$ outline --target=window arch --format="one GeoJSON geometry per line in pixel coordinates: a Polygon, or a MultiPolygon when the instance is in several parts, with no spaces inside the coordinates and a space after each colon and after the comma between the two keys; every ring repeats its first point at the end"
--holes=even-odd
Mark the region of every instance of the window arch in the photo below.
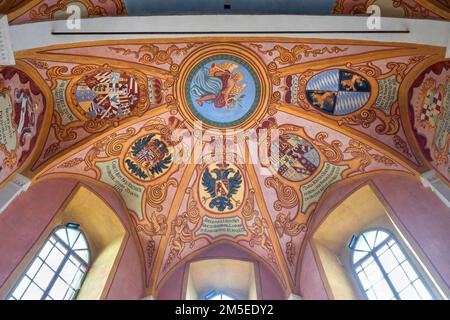
{"type": "Polygon", "coordinates": [[[79,229],[79,225],[70,223],[54,229],[43,245],[33,259],[24,273],[13,288],[8,296],[8,300],[74,300],[89,268],[90,254],[88,244],[83,232],[79,229]]]}
{"type": "Polygon", "coordinates": [[[431,292],[427,287],[426,284],[399,243],[391,233],[386,230],[380,229],[373,229],[364,232],[353,238],[349,246],[352,251],[351,258],[351,262],[356,278],[366,297],[371,300],[428,300],[434,298],[431,292]]]}
{"type": "Polygon", "coordinates": [[[236,300],[236,299],[229,295],[223,292],[216,292],[216,290],[213,290],[211,291],[204,296],[205,300],[236,300]]]}

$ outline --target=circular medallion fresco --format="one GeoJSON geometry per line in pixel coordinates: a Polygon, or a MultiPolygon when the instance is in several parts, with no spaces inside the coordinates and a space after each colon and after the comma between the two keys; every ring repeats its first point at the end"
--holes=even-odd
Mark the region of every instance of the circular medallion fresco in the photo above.
{"type": "Polygon", "coordinates": [[[163,141],[159,135],[153,133],[139,138],[131,144],[124,158],[124,165],[127,172],[133,177],[143,181],[150,181],[164,174],[169,169],[172,164],[172,160],[173,148],[163,141]]]}
{"type": "Polygon", "coordinates": [[[75,95],[78,109],[85,115],[94,120],[109,119],[119,119],[129,114],[138,107],[140,94],[139,84],[136,78],[125,71],[118,72],[106,70],[104,72],[98,71],[87,75],[83,77],[77,82],[75,95]]]}
{"type": "Polygon", "coordinates": [[[311,143],[297,135],[293,134],[284,134],[279,136],[279,145],[272,144],[270,149],[275,150],[278,148],[279,156],[279,160],[274,167],[278,174],[290,181],[298,182],[306,179],[316,172],[320,164],[320,156],[311,143]]]}
{"type": "Polygon", "coordinates": [[[232,164],[211,164],[205,168],[201,176],[201,180],[199,184],[199,194],[201,202],[204,208],[215,213],[227,213],[238,209],[242,204],[244,196],[244,180],[240,169],[236,166],[232,164]]]}
{"type": "Polygon", "coordinates": [[[341,69],[333,69],[318,73],[309,80],[306,86],[306,97],[310,104],[320,111],[332,115],[345,115],[356,111],[364,106],[369,100],[371,89],[369,82],[362,76],[352,71],[341,69]]]}
{"type": "Polygon", "coordinates": [[[261,90],[261,86],[260,81],[253,68],[246,62],[242,59],[232,55],[223,54],[221,55],[214,55],[206,58],[197,63],[189,72],[185,85],[186,100],[191,113],[199,120],[211,126],[222,128],[232,127],[240,124],[248,119],[254,112],[260,100],[261,90]]]}

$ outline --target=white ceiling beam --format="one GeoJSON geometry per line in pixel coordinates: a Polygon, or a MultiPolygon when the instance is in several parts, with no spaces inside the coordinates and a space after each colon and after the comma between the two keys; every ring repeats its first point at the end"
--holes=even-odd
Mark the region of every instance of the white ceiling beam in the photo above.
{"type": "MultiPolygon", "coordinates": [[[[190,16],[157,16],[135,17],[110,17],[81,19],[80,29],[69,29],[74,24],[65,20],[41,22],[10,26],[11,41],[14,51],[36,48],[50,45],[74,43],[86,41],[112,40],[117,39],[142,39],[161,38],[200,37],[209,36],[213,37],[228,36],[281,36],[299,38],[344,39],[423,44],[448,48],[450,36],[450,22],[418,19],[381,18],[381,30],[369,30],[367,17],[327,16],[269,15],[192,15],[190,16]],[[58,35],[51,32],[58,33],[70,32],[87,33],[110,33],[117,32],[123,34],[80,34],[58,35]],[[389,33],[390,31],[399,32],[409,31],[409,33],[389,33]]],[[[450,56],[450,48],[446,54],[450,56]]]]}

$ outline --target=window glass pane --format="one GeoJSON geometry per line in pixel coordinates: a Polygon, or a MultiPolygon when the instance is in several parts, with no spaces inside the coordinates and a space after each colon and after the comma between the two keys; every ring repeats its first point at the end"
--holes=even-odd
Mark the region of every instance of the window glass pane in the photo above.
{"type": "Polygon", "coordinates": [[[354,249],[352,255],[354,263],[354,269],[361,285],[369,299],[421,299],[434,299],[430,291],[427,287],[403,252],[400,245],[396,241],[389,233],[379,230],[372,230],[359,235],[356,248],[365,250],[368,252],[359,252],[354,249]],[[386,274],[388,278],[384,278],[386,274]]]}
{"type": "Polygon", "coordinates": [[[396,290],[399,292],[403,289],[408,285],[410,284],[410,282],[406,274],[400,266],[399,266],[389,274],[389,277],[396,290]]]}
{"type": "Polygon", "coordinates": [[[382,280],[373,286],[373,290],[375,291],[378,299],[383,300],[390,300],[393,296],[392,290],[391,290],[389,286],[385,280],[382,280]]]}
{"type": "Polygon", "coordinates": [[[54,275],[54,273],[47,265],[43,264],[39,271],[33,280],[40,288],[45,290],[52,279],[54,275]]]}
{"type": "Polygon", "coordinates": [[[432,297],[429,292],[425,287],[423,283],[420,279],[417,279],[413,284],[421,298],[422,299],[427,300],[431,300],[432,298],[432,297]]]}
{"type": "Polygon", "coordinates": [[[367,295],[369,300],[377,300],[377,297],[372,289],[368,290],[366,293],[367,295]]]}
{"type": "Polygon", "coordinates": [[[66,282],[70,284],[74,278],[76,274],[78,269],[76,265],[69,260],[65,263],[65,264],[60,273],[61,278],[63,278],[66,282]]]}
{"type": "Polygon", "coordinates": [[[370,250],[369,246],[368,245],[363,236],[359,236],[355,248],[356,250],[369,252],[370,250]]]}
{"type": "Polygon", "coordinates": [[[372,259],[374,258],[370,257],[368,258],[364,261],[363,261],[361,265],[364,269],[365,268],[369,265],[375,261],[372,259]]]}
{"type": "Polygon", "coordinates": [[[41,259],[37,258],[36,258],[29,268],[26,273],[31,279],[34,278],[34,277],[41,266],[43,262],[42,261],[41,259]]]}
{"type": "Polygon", "coordinates": [[[368,244],[371,250],[374,247],[376,235],[377,235],[377,231],[371,231],[369,232],[365,232],[363,236],[365,237],[368,244]]]}
{"type": "Polygon", "coordinates": [[[413,286],[414,285],[409,285],[408,287],[401,292],[400,291],[400,296],[402,300],[416,300],[420,299],[420,298],[417,292],[413,286]]]}
{"type": "Polygon", "coordinates": [[[20,299],[27,288],[31,281],[28,277],[24,276],[22,279],[15,289],[13,293],[13,297],[17,299],[20,299]]]}
{"type": "Polygon", "coordinates": [[[80,287],[81,282],[85,274],[82,270],[78,270],[76,276],[75,276],[71,285],[74,289],[78,290],[80,287]]]}
{"type": "Polygon", "coordinates": [[[69,246],[72,247],[75,243],[80,233],[79,231],[71,228],[68,228],[66,229],[67,231],[69,243],[69,246]]]}
{"type": "Polygon", "coordinates": [[[64,258],[64,256],[62,252],[55,247],[54,247],[48,256],[45,262],[56,272],[64,258]]]}
{"type": "Polygon", "coordinates": [[[381,248],[376,249],[376,253],[378,257],[379,256],[381,255],[388,250],[389,250],[389,246],[386,244],[385,244],[380,247],[381,248]]]}
{"type": "Polygon", "coordinates": [[[56,245],[56,247],[60,250],[62,254],[66,254],[68,250],[60,243],[62,242],[57,242],[56,245]]]}
{"type": "Polygon", "coordinates": [[[373,262],[365,268],[365,272],[368,278],[371,285],[375,284],[376,283],[383,278],[383,275],[380,270],[378,266],[375,262],[373,262]]]}
{"type": "Polygon", "coordinates": [[[418,278],[418,276],[417,274],[412,267],[410,263],[406,260],[400,265],[402,266],[410,281],[412,282],[418,278]]]}
{"type": "Polygon", "coordinates": [[[391,272],[393,269],[399,265],[398,261],[396,259],[391,251],[392,250],[388,250],[379,256],[379,260],[385,271],[387,273],[391,272]]]}
{"type": "Polygon", "coordinates": [[[376,238],[375,245],[375,246],[379,246],[378,245],[389,237],[389,234],[385,232],[381,231],[379,231],[376,238]]]}
{"type": "Polygon", "coordinates": [[[41,257],[44,261],[52,248],[53,246],[53,244],[49,241],[47,241],[39,253],[39,257],[41,257]]]}
{"type": "Polygon", "coordinates": [[[75,298],[75,295],[76,291],[72,289],[69,289],[67,292],[65,298],[64,296],[64,300],[71,300],[75,298]]]}
{"type": "Polygon", "coordinates": [[[62,228],[58,230],[55,233],[64,243],[69,244],[68,238],[67,237],[66,228],[62,228]]]}
{"type": "Polygon", "coordinates": [[[370,286],[370,284],[364,272],[359,272],[358,275],[359,278],[362,286],[365,289],[363,290],[367,290],[370,286]]]}
{"type": "Polygon", "coordinates": [[[236,300],[231,297],[225,294],[224,294],[220,293],[222,294],[217,294],[207,300],[236,300]]]}
{"type": "Polygon", "coordinates": [[[74,299],[79,288],[85,276],[88,267],[89,255],[88,247],[85,238],[79,230],[62,228],[58,228],[52,236],[50,236],[39,251],[38,255],[31,263],[13,291],[8,295],[7,299],[13,300],[28,299],[44,299],[49,300],[70,299],[74,299]],[[78,249],[75,251],[68,248],[68,244],[75,245],[78,249]]]}
{"type": "Polygon", "coordinates": [[[77,240],[74,246],[73,247],[74,250],[87,249],[88,249],[87,243],[83,235],[80,234],[80,235],[77,240]]]}
{"type": "Polygon", "coordinates": [[[356,251],[354,251],[353,258],[353,263],[356,263],[366,256],[367,254],[366,252],[356,251]]]}
{"type": "Polygon", "coordinates": [[[88,250],[77,250],[75,251],[77,255],[81,258],[87,263],[89,262],[89,254],[88,250]]]}
{"type": "Polygon", "coordinates": [[[396,244],[392,246],[391,249],[393,252],[395,256],[400,263],[404,261],[406,258],[402,252],[397,244],[396,244]]]}
{"type": "Polygon", "coordinates": [[[43,292],[36,284],[32,283],[31,283],[27,290],[25,292],[21,299],[22,300],[37,300],[41,299],[43,292]]]}
{"type": "Polygon", "coordinates": [[[63,300],[69,287],[62,279],[58,277],[50,291],[49,294],[54,300],[63,300]]]}

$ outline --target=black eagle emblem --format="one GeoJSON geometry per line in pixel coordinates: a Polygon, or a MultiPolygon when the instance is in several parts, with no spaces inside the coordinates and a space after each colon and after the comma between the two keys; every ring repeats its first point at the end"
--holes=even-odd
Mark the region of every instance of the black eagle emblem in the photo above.
{"type": "Polygon", "coordinates": [[[234,209],[234,205],[240,205],[239,201],[234,200],[233,197],[238,191],[242,183],[242,176],[239,170],[235,170],[231,168],[222,169],[220,168],[215,168],[210,172],[207,168],[202,177],[202,185],[204,189],[210,196],[209,198],[203,197],[204,204],[209,199],[211,199],[209,206],[212,209],[216,208],[218,210],[222,212],[226,209],[230,210],[234,209]],[[229,176],[234,173],[235,175],[229,176]],[[215,176],[213,179],[213,173],[215,176]]]}

